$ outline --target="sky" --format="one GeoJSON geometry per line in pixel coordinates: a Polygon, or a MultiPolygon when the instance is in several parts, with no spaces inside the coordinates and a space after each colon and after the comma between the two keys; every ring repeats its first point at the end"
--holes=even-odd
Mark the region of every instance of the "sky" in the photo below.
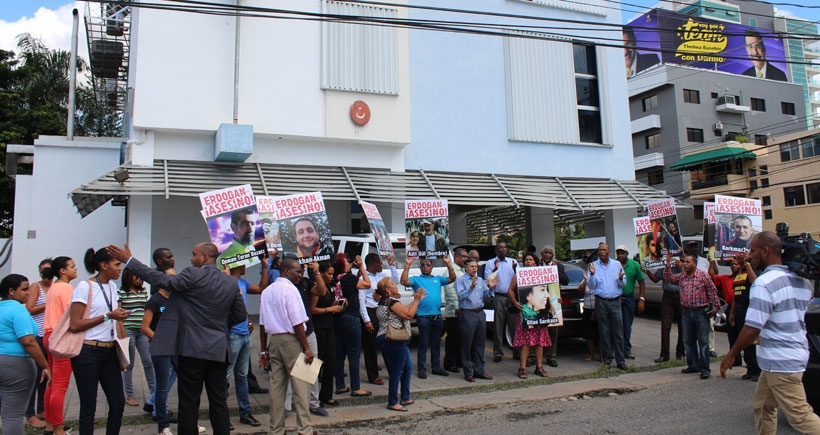
{"type": "MultiPolygon", "coordinates": [[[[86,2],[60,0],[0,0],[0,49],[16,50],[16,36],[26,31],[42,39],[48,48],[69,49],[71,30],[71,10],[76,7],[80,12],[80,38],[79,43],[80,55],[87,58],[85,31],[82,19],[86,9],[86,2]]],[[[820,2],[816,0],[782,0],[789,3],[807,6],[812,6],[816,8],[804,8],[793,6],[783,6],[781,11],[789,15],[797,16],[811,21],[820,22],[820,2]]],[[[659,0],[624,0],[621,22],[625,23],[631,21],[641,10],[651,8],[657,4],[659,0]]],[[[426,0],[409,0],[414,4],[426,4],[426,0]]],[[[614,1],[607,0],[611,5],[615,5],[614,1]]]]}

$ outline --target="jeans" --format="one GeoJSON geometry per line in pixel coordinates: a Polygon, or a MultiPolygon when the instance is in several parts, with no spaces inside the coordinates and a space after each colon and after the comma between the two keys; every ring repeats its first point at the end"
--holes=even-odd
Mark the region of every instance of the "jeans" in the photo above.
{"type": "Polygon", "coordinates": [[[230,332],[229,336],[231,355],[231,362],[228,366],[226,374],[226,378],[230,383],[230,379],[233,375],[237,400],[240,410],[240,417],[245,417],[251,415],[251,408],[249,398],[249,391],[247,378],[248,372],[248,365],[246,362],[250,357],[250,347],[251,349],[250,335],[241,335],[230,332]]]}
{"type": "Polygon", "coordinates": [[[121,373],[116,347],[104,348],[84,344],[79,355],[71,359],[71,363],[74,374],[80,401],[79,430],[80,435],[92,435],[94,431],[94,423],[97,400],[98,385],[102,387],[107,399],[109,409],[107,417],[106,430],[106,435],[119,435],[125,403],[121,373]]]}
{"type": "Polygon", "coordinates": [[[0,414],[2,414],[3,432],[10,435],[23,434],[25,425],[24,418],[28,401],[35,384],[37,369],[31,357],[0,355],[0,414]]]}
{"type": "Polygon", "coordinates": [[[406,342],[394,342],[386,340],[386,334],[377,336],[377,342],[385,357],[389,360],[388,371],[389,375],[388,390],[388,406],[392,406],[399,403],[399,386],[401,382],[401,401],[409,400],[410,396],[410,386],[412,370],[412,358],[409,348],[409,340],[406,342]]]}
{"type": "Polygon", "coordinates": [[[359,371],[361,346],[361,323],[358,315],[345,313],[346,314],[337,315],[334,319],[336,348],[335,377],[336,388],[340,390],[345,387],[344,374],[344,365],[345,357],[347,357],[349,366],[350,386],[352,392],[360,389],[360,375],[359,371]]]}
{"type": "Polygon", "coordinates": [[[611,364],[613,351],[614,351],[617,364],[625,364],[625,359],[623,343],[623,322],[620,298],[609,300],[597,296],[595,301],[601,351],[605,364],[611,364]]]}
{"type": "Polygon", "coordinates": [[[635,302],[634,293],[623,297],[621,306],[623,327],[623,344],[625,353],[632,353],[631,337],[632,327],[635,315],[635,302]]]}
{"type": "Polygon", "coordinates": [[[158,433],[169,427],[167,402],[171,384],[171,378],[173,371],[171,363],[172,357],[167,356],[152,357],[155,374],[156,382],[154,390],[155,395],[154,410],[158,427],[158,433]]]}
{"type": "MultiPolygon", "coordinates": [[[[146,380],[152,397],[154,396],[155,374],[149,348],[149,340],[139,329],[133,328],[126,328],[126,332],[129,339],[129,348],[130,364],[128,368],[122,375],[124,383],[124,391],[127,398],[134,397],[132,374],[135,363],[135,350],[139,352],[140,359],[142,364],[146,380]]],[[[150,398],[146,403],[153,404],[153,402],[150,398]]]]}
{"type": "Polygon", "coordinates": [[[695,309],[691,309],[683,308],[682,319],[683,339],[689,368],[697,370],[704,374],[710,374],[711,372],[709,365],[709,341],[710,321],[704,314],[703,308],[695,309]]]}
{"type": "Polygon", "coordinates": [[[419,373],[427,373],[426,363],[427,349],[430,348],[431,358],[431,367],[433,371],[437,371],[441,370],[440,363],[440,343],[443,325],[443,321],[441,316],[431,317],[417,316],[417,325],[419,332],[419,343],[417,351],[417,365],[419,373]]]}

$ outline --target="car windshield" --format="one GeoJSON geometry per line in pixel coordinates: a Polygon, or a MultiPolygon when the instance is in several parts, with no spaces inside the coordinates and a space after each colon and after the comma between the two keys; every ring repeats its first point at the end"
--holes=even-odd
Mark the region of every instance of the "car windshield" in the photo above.
{"type": "Polygon", "coordinates": [[[573,286],[576,287],[580,285],[584,278],[582,269],[578,268],[571,268],[565,266],[565,270],[567,275],[569,279],[569,286],[573,286]]]}

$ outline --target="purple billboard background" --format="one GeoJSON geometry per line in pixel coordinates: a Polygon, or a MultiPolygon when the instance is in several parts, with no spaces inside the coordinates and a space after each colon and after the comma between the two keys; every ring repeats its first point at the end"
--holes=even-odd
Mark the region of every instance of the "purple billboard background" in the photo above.
{"type": "Polygon", "coordinates": [[[637,18],[628,24],[634,31],[638,55],[650,59],[652,55],[658,55],[664,63],[673,63],[698,68],[711,69],[741,75],[754,66],[747,53],[743,34],[749,29],[757,31],[762,35],[768,63],[767,69],[774,67],[788,77],[788,65],[784,62],[785,52],[782,39],[771,31],[699,17],[693,17],[664,10],[655,9],[637,18]],[[725,48],[718,52],[710,53],[687,54],[687,58],[676,56],[676,52],[681,44],[686,42],[681,35],[685,33],[682,28],[691,20],[697,24],[722,26],[727,39],[725,48]],[[702,61],[702,57],[717,58],[702,61]],[[665,52],[654,51],[659,49],[665,52]]]}

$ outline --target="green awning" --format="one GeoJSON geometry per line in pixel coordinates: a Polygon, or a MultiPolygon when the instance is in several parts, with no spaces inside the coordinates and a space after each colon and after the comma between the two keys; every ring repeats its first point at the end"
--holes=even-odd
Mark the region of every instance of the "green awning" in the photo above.
{"type": "Polygon", "coordinates": [[[670,169],[680,171],[692,170],[699,169],[703,163],[719,162],[732,160],[749,159],[756,159],[755,153],[744,148],[730,147],[722,148],[688,155],[670,166],[670,169]]]}

